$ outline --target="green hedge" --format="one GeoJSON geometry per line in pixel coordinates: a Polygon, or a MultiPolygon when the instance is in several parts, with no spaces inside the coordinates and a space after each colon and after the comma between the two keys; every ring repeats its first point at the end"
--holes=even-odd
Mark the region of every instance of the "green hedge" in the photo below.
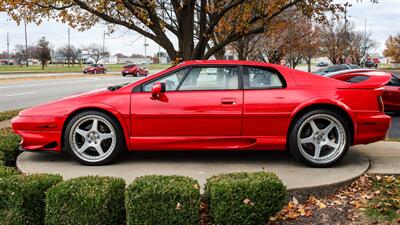
{"type": "Polygon", "coordinates": [[[200,197],[199,186],[197,181],[187,177],[177,176],[154,176],[146,176],[137,178],[127,189],[126,194],[127,224],[130,225],[180,225],[198,225],[200,222],[199,209],[200,197]]]}
{"type": "Polygon", "coordinates": [[[15,168],[3,166],[0,165],[0,178],[2,178],[14,175],[18,175],[18,173],[15,168]]]}
{"type": "Polygon", "coordinates": [[[207,179],[205,194],[209,202],[210,211],[216,225],[229,225],[236,224],[247,225],[262,224],[271,216],[279,212],[284,205],[286,196],[286,191],[285,187],[279,178],[274,173],[257,172],[253,173],[234,173],[217,175],[207,179]]]}
{"type": "Polygon", "coordinates": [[[124,180],[119,178],[91,176],[80,177],[65,181],[49,189],[46,195],[46,216],[45,221],[47,225],[98,225],[103,224],[112,225],[123,224],[125,220],[124,198],[125,184],[124,180]]]}
{"type": "Polygon", "coordinates": [[[2,165],[10,166],[14,166],[16,161],[16,159],[19,153],[18,151],[18,147],[21,140],[19,136],[14,133],[13,132],[11,128],[4,128],[0,129],[0,157],[2,165]]]}
{"type": "Polygon", "coordinates": [[[47,189],[62,180],[61,176],[55,175],[46,175],[19,176],[11,176],[0,178],[0,225],[19,225],[23,224],[40,225],[44,224],[45,202],[45,193],[47,189]]]}

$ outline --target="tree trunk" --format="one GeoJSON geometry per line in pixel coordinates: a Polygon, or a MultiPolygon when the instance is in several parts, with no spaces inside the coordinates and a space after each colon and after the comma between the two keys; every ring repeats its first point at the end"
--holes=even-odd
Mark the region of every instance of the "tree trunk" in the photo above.
{"type": "Polygon", "coordinates": [[[225,50],[221,50],[217,52],[214,54],[214,57],[218,60],[224,60],[225,58],[225,50]]]}

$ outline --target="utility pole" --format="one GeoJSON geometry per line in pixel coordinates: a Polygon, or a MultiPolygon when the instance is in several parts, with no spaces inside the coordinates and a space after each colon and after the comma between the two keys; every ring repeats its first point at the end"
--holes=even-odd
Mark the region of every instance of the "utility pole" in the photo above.
{"type": "Polygon", "coordinates": [[[345,59],[345,63],[348,57],[348,46],[349,42],[348,38],[349,40],[347,29],[347,24],[348,22],[347,17],[348,7],[349,7],[353,6],[347,2],[344,5],[345,9],[344,7],[344,17],[345,21],[344,25],[344,29],[345,35],[344,33],[345,39],[345,54],[344,52],[345,59]]]}
{"type": "Polygon", "coordinates": [[[68,51],[67,55],[67,59],[68,67],[70,66],[71,50],[70,43],[70,27],[68,27],[68,48],[67,52],[68,51]]]}
{"type": "Polygon", "coordinates": [[[25,21],[24,25],[25,35],[25,51],[26,65],[28,68],[29,64],[28,60],[29,58],[28,50],[27,37],[27,25],[25,21]]]}
{"type": "Polygon", "coordinates": [[[106,34],[104,30],[103,32],[103,41],[102,48],[103,54],[105,51],[105,36],[106,34]]]}
{"type": "Polygon", "coordinates": [[[10,58],[9,43],[9,34],[7,31],[7,64],[10,64],[10,58]]]}
{"type": "Polygon", "coordinates": [[[144,43],[145,57],[145,62],[147,65],[147,48],[149,45],[147,43],[147,39],[145,35],[144,37],[144,43]]]}

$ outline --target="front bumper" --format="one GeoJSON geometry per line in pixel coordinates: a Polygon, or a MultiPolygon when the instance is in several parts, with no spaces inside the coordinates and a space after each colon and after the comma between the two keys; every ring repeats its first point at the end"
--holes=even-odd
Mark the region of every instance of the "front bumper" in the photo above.
{"type": "Polygon", "coordinates": [[[361,112],[356,112],[355,115],[356,123],[356,127],[355,138],[353,144],[366,144],[371,143],[385,139],[389,130],[391,123],[391,117],[380,112],[379,113],[361,112]]]}
{"type": "Polygon", "coordinates": [[[50,116],[36,117],[24,117],[18,116],[12,119],[12,128],[15,133],[21,136],[22,140],[20,145],[20,149],[34,151],[44,150],[51,151],[61,151],[61,144],[62,128],[65,117],[54,117],[50,116]]]}

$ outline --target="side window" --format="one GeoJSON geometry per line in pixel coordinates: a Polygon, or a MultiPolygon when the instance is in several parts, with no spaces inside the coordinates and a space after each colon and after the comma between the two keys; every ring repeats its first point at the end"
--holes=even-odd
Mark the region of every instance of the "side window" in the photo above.
{"type": "Polygon", "coordinates": [[[143,87],[143,91],[148,92],[150,92],[152,88],[154,83],[161,82],[166,84],[166,91],[175,91],[177,88],[180,82],[185,76],[188,70],[188,68],[185,68],[168,75],[156,80],[151,81],[151,82],[144,85],[143,87]]]}
{"type": "Polygon", "coordinates": [[[225,90],[238,89],[239,86],[238,81],[238,67],[193,67],[190,71],[183,82],[179,89],[180,90],[225,90]]]}
{"type": "Polygon", "coordinates": [[[392,75],[392,78],[388,84],[390,86],[400,86],[400,78],[397,77],[392,75]]]}
{"type": "Polygon", "coordinates": [[[245,76],[245,80],[248,77],[248,89],[261,89],[278,88],[282,88],[283,84],[279,76],[276,72],[265,69],[258,68],[252,67],[244,67],[244,73],[248,76],[245,76]]]}

